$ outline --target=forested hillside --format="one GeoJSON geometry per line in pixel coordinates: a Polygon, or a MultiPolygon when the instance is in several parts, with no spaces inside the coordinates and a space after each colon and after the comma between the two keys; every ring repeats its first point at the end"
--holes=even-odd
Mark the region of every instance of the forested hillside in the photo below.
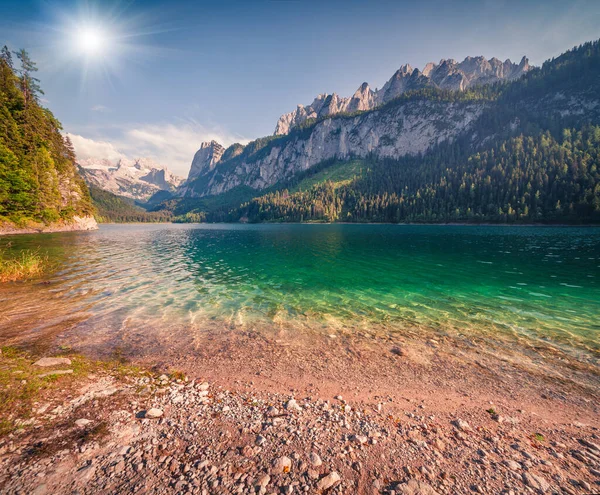
{"type": "Polygon", "coordinates": [[[406,157],[400,160],[365,162],[363,176],[350,181],[334,182],[328,180],[307,190],[290,194],[287,190],[274,192],[255,199],[230,213],[229,221],[241,218],[252,222],[269,221],[435,222],[544,222],[595,223],[600,221],[600,126],[590,126],[580,131],[565,129],[560,140],[555,140],[548,131],[535,137],[519,136],[497,144],[490,148],[467,156],[459,145],[445,145],[423,157],[406,157]]]}
{"type": "Polygon", "coordinates": [[[68,139],[61,135],[61,125],[48,109],[41,107],[39,98],[42,92],[34,75],[37,69],[24,49],[14,55],[4,46],[0,55],[0,224],[22,227],[32,224],[70,223],[76,217],[90,217],[94,211],[87,187],[76,171],[74,150],[68,139]]]}
{"type": "Polygon", "coordinates": [[[97,212],[96,218],[99,222],[106,223],[145,222],[168,222],[172,220],[172,214],[166,211],[156,212],[149,212],[139,206],[136,205],[133,199],[121,197],[92,185],[89,188],[92,200],[97,212]]]}

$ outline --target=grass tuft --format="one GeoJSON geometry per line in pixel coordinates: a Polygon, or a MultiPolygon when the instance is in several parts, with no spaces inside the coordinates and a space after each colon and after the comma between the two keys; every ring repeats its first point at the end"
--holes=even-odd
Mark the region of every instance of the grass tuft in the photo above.
{"type": "Polygon", "coordinates": [[[27,280],[41,276],[49,268],[49,260],[47,255],[40,254],[39,250],[23,250],[16,254],[12,254],[3,248],[0,252],[0,282],[12,282],[22,280],[27,280]]]}

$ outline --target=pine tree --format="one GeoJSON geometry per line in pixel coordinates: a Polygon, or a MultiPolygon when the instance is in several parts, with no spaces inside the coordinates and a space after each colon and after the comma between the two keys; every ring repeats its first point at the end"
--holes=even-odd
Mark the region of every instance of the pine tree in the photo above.
{"type": "Polygon", "coordinates": [[[32,99],[37,103],[39,102],[39,95],[44,93],[40,86],[40,81],[31,74],[38,71],[36,64],[32,61],[28,53],[24,48],[14,54],[16,54],[21,63],[21,69],[17,71],[20,76],[20,85],[25,101],[26,107],[32,99]]]}
{"type": "Polygon", "coordinates": [[[7,64],[9,68],[14,69],[12,57],[12,55],[10,51],[6,45],[4,45],[2,49],[0,51],[0,59],[2,60],[7,64]]]}

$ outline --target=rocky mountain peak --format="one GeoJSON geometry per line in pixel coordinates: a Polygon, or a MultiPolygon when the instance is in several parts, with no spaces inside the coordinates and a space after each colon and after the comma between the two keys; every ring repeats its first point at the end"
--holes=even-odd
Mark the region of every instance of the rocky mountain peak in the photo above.
{"type": "Polygon", "coordinates": [[[193,159],[188,177],[188,181],[193,179],[205,173],[213,170],[225,151],[224,147],[216,141],[213,140],[209,142],[202,142],[200,148],[196,153],[193,159]]]}
{"type": "Polygon", "coordinates": [[[495,57],[488,60],[484,56],[469,57],[459,63],[454,59],[441,59],[438,64],[429,63],[420,71],[408,64],[402,65],[379,91],[372,91],[367,83],[363,83],[351,97],[342,97],[336,94],[319,94],[309,106],[298,105],[295,111],[282,115],[276,124],[275,135],[288,134],[290,130],[308,120],[339,113],[370,110],[396,98],[406,92],[432,86],[442,89],[462,91],[475,84],[488,84],[503,80],[513,80],[520,77],[531,68],[526,57],[523,57],[519,65],[513,63],[509,60],[502,62],[495,57]]]}

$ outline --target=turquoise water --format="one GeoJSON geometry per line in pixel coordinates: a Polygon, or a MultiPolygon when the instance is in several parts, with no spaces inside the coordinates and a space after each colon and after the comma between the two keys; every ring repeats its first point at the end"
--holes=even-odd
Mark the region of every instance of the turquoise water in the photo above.
{"type": "Polygon", "coordinates": [[[91,333],[109,328],[113,333],[128,325],[143,325],[150,334],[156,325],[201,325],[203,321],[223,321],[243,324],[263,321],[281,323],[299,321],[321,328],[370,323],[395,332],[406,327],[443,331],[449,328],[546,340],[597,354],[600,328],[600,228],[569,228],[470,226],[320,225],[106,225],[96,232],[22,236],[0,239],[0,247],[9,244],[11,249],[43,247],[58,268],[44,283],[8,284],[0,290],[0,339],[15,336],[16,332],[40,333],[59,324],[91,333]]]}

